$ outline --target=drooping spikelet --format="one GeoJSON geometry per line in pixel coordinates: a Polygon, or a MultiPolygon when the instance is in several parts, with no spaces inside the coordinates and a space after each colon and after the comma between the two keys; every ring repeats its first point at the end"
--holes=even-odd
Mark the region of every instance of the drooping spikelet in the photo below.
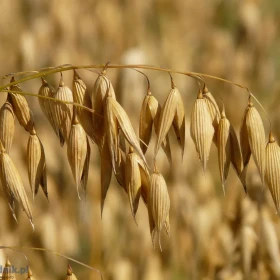
{"type": "Polygon", "coordinates": [[[203,97],[208,107],[208,109],[210,113],[212,121],[212,124],[214,128],[215,133],[214,134],[213,140],[216,145],[217,141],[217,134],[219,121],[221,117],[219,108],[216,102],[216,101],[211,93],[206,86],[205,88],[204,86],[203,93],[203,97]]]}
{"type": "Polygon", "coordinates": [[[170,128],[172,124],[179,144],[181,148],[182,154],[182,158],[184,153],[185,137],[185,115],[183,102],[179,91],[174,84],[172,79],[172,87],[162,109],[160,113],[158,135],[154,153],[155,158],[159,149],[167,135],[170,128]]]}
{"type": "Polygon", "coordinates": [[[224,193],[225,195],[225,182],[227,178],[229,170],[231,153],[230,138],[230,123],[225,114],[224,107],[223,109],[220,120],[219,121],[217,133],[217,141],[218,155],[218,159],[220,174],[221,179],[224,193]]]}
{"type": "MultiPolygon", "coordinates": [[[[22,180],[16,167],[13,162],[9,156],[6,152],[1,142],[0,143],[0,180],[8,201],[10,203],[14,199],[18,201],[22,208],[25,212],[31,223],[34,228],[32,220],[32,214],[29,202],[23,184],[22,180]]],[[[13,211],[14,206],[9,204],[11,210],[13,211]]]]}
{"type": "MultiPolygon", "coordinates": [[[[151,94],[150,90],[148,90],[148,92],[144,99],[142,104],[140,116],[139,131],[139,136],[141,140],[140,143],[141,148],[144,154],[146,153],[151,138],[152,132],[153,125],[157,136],[159,132],[159,120],[161,109],[160,105],[159,104],[155,97],[151,94]]],[[[169,141],[168,134],[167,134],[161,145],[170,163],[172,162],[170,146],[169,141]]]]}
{"type": "Polygon", "coordinates": [[[38,193],[39,187],[41,185],[43,192],[48,199],[47,183],[46,164],[44,148],[39,138],[36,133],[35,128],[32,133],[29,137],[27,148],[27,156],[28,174],[31,190],[33,194],[33,198],[34,200],[34,196],[38,193]]]}
{"type": "Polygon", "coordinates": [[[11,101],[10,95],[9,94],[6,101],[3,105],[0,110],[0,139],[7,153],[9,153],[12,143],[14,134],[15,122],[15,117],[11,101]]]}
{"type": "MultiPolygon", "coordinates": [[[[73,105],[71,104],[67,104],[60,102],[56,101],[53,105],[53,114],[56,126],[56,128],[59,132],[61,146],[63,146],[65,141],[67,143],[71,127],[72,118],[73,114],[73,105]]],[[[63,79],[62,75],[61,78],[59,86],[56,92],[55,93],[54,98],[64,101],[69,102],[73,102],[73,96],[72,92],[68,87],[64,85],[63,79]]]]}
{"type": "Polygon", "coordinates": [[[81,186],[85,191],[88,177],[89,162],[90,154],[90,147],[88,141],[87,136],[83,128],[79,122],[77,116],[75,108],[73,117],[71,130],[69,136],[67,148],[67,153],[68,159],[76,185],[77,189],[78,196],[80,199],[79,190],[81,186]]]}
{"type": "Polygon", "coordinates": [[[154,244],[154,238],[156,233],[158,235],[159,245],[161,250],[160,233],[167,220],[169,215],[170,204],[170,200],[166,183],[161,173],[160,174],[156,168],[155,169],[151,176],[151,183],[148,201],[148,211],[150,211],[149,218],[150,222],[150,226],[152,238],[154,244]],[[154,223],[155,228],[152,227],[154,223]]]}
{"type": "MultiPolygon", "coordinates": [[[[75,70],[74,69],[73,86],[73,94],[74,102],[89,108],[93,107],[92,106],[91,102],[90,97],[86,91],[86,86],[84,82],[79,76],[75,70]]],[[[92,140],[96,142],[96,140],[94,140],[94,131],[92,121],[92,113],[82,108],[78,107],[77,108],[77,112],[79,120],[84,129],[87,134],[92,140]]]]}
{"type": "MultiPolygon", "coordinates": [[[[26,131],[31,132],[34,126],[34,122],[32,113],[28,105],[26,98],[22,95],[18,93],[14,93],[10,93],[13,109],[15,114],[20,124],[20,125],[24,127],[26,131]]],[[[13,91],[22,92],[22,89],[18,86],[20,85],[12,85],[9,90],[13,91]]],[[[11,82],[15,82],[14,76],[11,80],[11,82]]]]}
{"type": "Polygon", "coordinates": [[[195,144],[196,150],[198,154],[199,159],[202,163],[203,168],[205,171],[209,155],[212,141],[214,133],[214,129],[212,124],[212,120],[211,116],[209,112],[208,106],[203,96],[201,91],[199,91],[191,116],[190,131],[191,129],[191,136],[195,144]]]}
{"type": "Polygon", "coordinates": [[[249,164],[250,154],[252,153],[253,158],[260,174],[263,183],[264,182],[265,164],[265,133],[263,123],[261,118],[257,110],[254,106],[251,100],[251,97],[249,97],[249,103],[245,113],[244,119],[241,130],[241,137],[240,135],[243,160],[244,169],[242,177],[245,183],[246,179],[246,173],[248,162],[249,164]]]}
{"type": "Polygon", "coordinates": [[[2,278],[0,278],[4,280],[8,280],[12,279],[16,280],[16,273],[15,275],[14,270],[8,258],[7,257],[5,264],[2,275],[2,278]]]}
{"type": "Polygon", "coordinates": [[[280,213],[280,148],[277,144],[272,134],[273,133],[270,133],[269,140],[266,147],[266,166],[265,181],[269,189],[276,207],[278,214],[280,213]]]}
{"type": "MultiPolygon", "coordinates": [[[[38,97],[38,101],[41,108],[41,109],[48,120],[57,136],[60,137],[58,127],[57,129],[55,119],[53,107],[54,105],[54,101],[52,100],[41,98],[38,97]]],[[[42,84],[38,92],[38,95],[45,97],[49,97],[54,98],[55,94],[55,90],[46,80],[42,78],[42,84]]]]}
{"type": "Polygon", "coordinates": [[[119,146],[119,128],[126,139],[129,143],[134,149],[135,151],[146,164],[146,160],[142,151],[137,137],[135,133],[131,123],[125,111],[121,106],[115,99],[110,96],[106,97],[105,118],[105,123],[106,133],[108,144],[110,151],[113,168],[116,172],[115,163],[118,159],[119,151],[118,152],[119,146]]]}
{"type": "Polygon", "coordinates": [[[92,106],[92,108],[95,112],[95,114],[92,114],[93,130],[94,136],[96,140],[98,145],[102,140],[105,130],[104,116],[104,112],[105,102],[107,94],[111,96],[111,98],[116,99],[114,90],[112,85],[108,78],[106,76],[104,72],[102,72],[97,79],[94,85],[93,91],[90,97],[92,106]]]}
{"type": "Polygon", "coordinates": [[[132,147],[130,147],[129,152],[127,155],[126,160],[125,171],[126,187],[129,199],[131,209],[134,219],[138,208],[139,202],[140,197],[142,193],[141,189],[144,184],[143,188],[147,188],[147,184],[149,184],[149,174],[147,169],[145,165],[139,156],[134,151],[132,147]]]}

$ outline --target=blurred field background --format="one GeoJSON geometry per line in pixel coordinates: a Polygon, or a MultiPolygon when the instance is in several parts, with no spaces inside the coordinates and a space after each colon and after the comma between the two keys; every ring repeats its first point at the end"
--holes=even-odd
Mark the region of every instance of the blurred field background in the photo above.
{"type": "MultiPolygon", "coordinates": [[[[163,252],[153,249],[149,231],[147,211],[142,201],[137,214],[138,228],[133,220],[126,194],[113,179],[107,196],[102,221],[100,214],[100,161],[97,146],[92,144],[91,164],[86,201],[78,199],[66,153],[66,147],[62,148],[51,127],[40,110],[36,98],[27,98],[35,116],[36,130],[45,148],[48,172],[49,204],[40,191],[33,204],[35,228],[34,234],[24,213],[18,208],[18,226],[13,219],[2,192],[0,192],[0,210],[1,216],[0,245],[44,247],[68,255],[97,268],[103,273],[104,279],[120,280],[141,279],[205,279],[280,279],[280,256],[279,245],[280,223],[267,187],[262,187],[258,173],[252,159],[247,176],[249,193],[246,197],[235,173],[231,170],[226,186],[226,196],[223,196],[219,175],[216,148],[213,144],[207,172],[203,172],[189,134],[189,119],[198,89],[196,82],[190,78],[174,75],[174,80],[184,98],[187,118],[186,123],[186,146],[184,159],[181,163],[180,152],[175,137],[171,133],[173,165],[170,169],[164,153],[159,154],[159,168],[167,180],[171,202],[170,214],[171,238],[162,233],[163,252]]],[[[105,62],[150,64],[180,70],[201,72],[225,78],[247,86],[260,100],[270,116],[275,134],[280,141],[279,93],[280,59],[280,2],[276,0],[161,0],[131,1],[117,0],[108,1],[40,0],[10,0],[0,2],[0,76],[13,72],[32,70],[69,63],[75,65],[101,64],[105,62]]],[[[120,70],[108,69],[108,76],[112,81],[119,100],[129,115],[137,132],[141,104],[146,92],[146,82],[142,75],[131,70],[120,70]]],[[[221,107],[219,95],[223,98],[228,118],[238,133],[247,102],[247,95],[244,90],[207,78],[207,85],[221,107]]],[[[68,261],[53,255],[23,250],[27,256],[36,279],[65,279],[68,261]]],[[[31,195],[27,174],[26,157],[27,133],[17,124],[11,155],[21,174],[30,199],[31,195]]],[[[152,93],[163,103],[170,89],[170,80],[167,74],[149,71],[144,71],[150,78],[152,93]]],[[[2,265],[7,254],[14,266],[23,267],[27,262],[20,253],[6,250],[0,252],[2,265]]],[[[71,264],[78,279],[99,279],[98,274],[75,264],[71,264]]],[[[82,70],[78,72],[91,92],[97,74],[82,70]]],[[[40,86],[40,79],[22,84],[23,90],[37,93],[40,86]]],[[[46,78],[53,86],[58,87],[59,73],[46,78]]],[[[64,74],[65,81],[71,88],[73,72],[64,74]]],[[[268,133],[270,128],[267,117],[258,106],[268,133]]],[[[147,155],[148,161],[152,163],[153,141],[147,155]]],[[[7,94],[1,94],[0,99],[3,103],[7,94]]],[[[17,279],[26,279],[19,275],[17,279]]]]}

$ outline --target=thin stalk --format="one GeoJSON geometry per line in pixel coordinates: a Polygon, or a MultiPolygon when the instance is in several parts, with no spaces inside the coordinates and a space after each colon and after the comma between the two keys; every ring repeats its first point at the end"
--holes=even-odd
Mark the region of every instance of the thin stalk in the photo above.
{"type": "Polygon", "coordinates": [[[78,103],[73,102],[69,101],[65,101],[55,98],[51,97],[43,96],[36,94],[25,92],[20,91],[16,91],[4,89],[0,91],[3,92],[13,93],[25,96],[31,96],[40,98],[50,100],[61,103],[66,104],[70,104],[74,106],[79,107],[92,113],[98,115],[98,116],[103,118],[104,117],[100,115],[95,112],[95,110],[91,109],[90,108],[85,106],[78,103]]]}
{"type": "Polygon", "coordinates": [[[20,251],[21,250],[28,250],[39,251],[43,251],[63,258],[78,264],[96,272],[99,273],[101,279],[103,280],[103,277],[101,272],[97,269],[86,264],[68,256],[48,249],[35,247],[26,247],[8,246],[0,246],[0,249],[7,249],[20,251]]]}

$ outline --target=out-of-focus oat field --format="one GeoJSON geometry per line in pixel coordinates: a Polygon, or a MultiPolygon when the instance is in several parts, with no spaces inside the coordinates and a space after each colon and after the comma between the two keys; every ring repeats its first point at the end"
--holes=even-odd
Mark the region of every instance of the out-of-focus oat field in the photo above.
{"type": "MultiPolygon", "coordinates": [[[[231,168],[226,185],[226,196],[223,195],[218,166],[217,149],[213,143],[207,171],[203,172],[189,133],[191,112],[198,89],[196,81],[184,76],[172,75],[183,97],[186,113],[186,148],[183,162],[175,137],[171,132],[173,166],[169,166],[165,156],[161,151],[158,157],[158,166],[166,180],[171,201],[170,219],[171,237],[162,232],[162,252],[152,246],[146,209],[142,200],[136,217],[138,226],[134,222],[126,194],[113,178],[106,200],[102,220],[100,213],[100,160],[97,145],[92,145],[91,163],[86,201],[78,199],[70,167],[67,161],[66,147],[61,148],[57,138],[39,107],[37,99],[28,96],[28,101],[34,114],[36,129],[45,149],[48,174],[49,204],[40,190],[32,206],[35,226],[34,233],[23,211],[18,209],[18,225],[13,219],[2,191],[0,191],[0,245],[44,247],[70,256],[97,268],[103,273],[104,279],[119,280],[143,279],[147,280],[162,279],[225,279],[229,280],[254,279],[280,279],[280,221],[267,187],[263,187],[255,165],[251,158],[247,179],[248,183],[248,196],[244,194],[241,183],[231,168]]],[[[1,0],[0,5],[0,76],[13,72],[31,70],[64,64],[82,65],[112,63],[148,64],[180,70],[200,72],[228,79],[249,87],[262,103],[272,121],[272,126],[276,136],[280,141],[280,93],[280,2],[276,0],[150,0],[110,1],[40,0],[1,0]]],[[[146,82],[142,75],[131,70],[120,70],[108,69],[108,76],[112,81],[118,99],[129,115],[137,132],[141,104],[146,92],[146,82]]],[[[207,78],[207,85],[221,107],[223,99],[228,117],[238,134],[247,101],[247,91],[207,78]]],[[[23,250],[27,256],[36,279],[66,279],[67,260],[46,253],[23,250]]],[[[27,173],[26,150],[28,134],[17,122],[13,146],[10,154],[22,176],[28,196],[32,200],[27,173]]],[[[170,89],[169,75],[160,72],[144,71],[150,79],[152,93],[163,103],[170,89]]],[[[0,262],[3,266],[6,254],[16,267],[26,266],[26,261],[20,253],[2,249],[0,262]]],[[[99,279],[98,274],[71,262],[78,279],[99,279]]],[[[79,74],[87,84],[88,92],[92,91],[97,74],[80,69],[79,74]]],[[[26,91],[37,93],[41,83],[39,79],[23,83],[22,88],[26,91]]],[[[55,74],[46,78],[54,87],[58,86],[60,75],[55,74]]],[[[64,73],[65,83],[71,87],[73,72],[64,73]]],[[[263,118],[267,135],[269,131],[268,117],[257,107],[263,118]]],[[[155,143],[154,137],[146,158],[152,163],[153,147],[155,143]]],[[[0,96],[1,105],[7,96],[3,92],[0,96]]],[[[17,275],[17,279],[25,279],[22,275],[17,275]]]]}

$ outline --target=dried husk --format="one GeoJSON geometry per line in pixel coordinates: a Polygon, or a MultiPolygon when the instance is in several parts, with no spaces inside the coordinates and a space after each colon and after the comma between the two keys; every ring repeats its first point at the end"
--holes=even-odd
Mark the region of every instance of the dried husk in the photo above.
{"type": "Polygon", "coordinates": [[[114,99],[116,99],[114,90],[112,85],[108,78],[104,75],[106,74],[101,73],[98,77],[94,85],[93,91],[90,97],[92,106],[91,105],[92,108],[95,112],[95,114],[92,114],[93,130],[94,136],[96,140],[98,145],[99,145],[102,140],[105,131],[104,114],[104,109],[107,93],[114,99]]]}
{"type": "Polygon", "coordinates": [[[87,135],[83,128],[79,122],[76,113],[74,112],[73,120],[68,142],[67,149],[67,153],[68,159],[72,172],[76,185],[78,196],[80,200],[79,188],[86,189],[86,185],[83,185],[87,182],[89,163],[88,164],[89,158],[87,158],[88,153],[90,153],[87,137],[87,135]]]}
{"type": "Polygon", "coordinates": [[[0,279],[5,280],[12,280],[10,279],[16,280],[16,274],[12,271],[14,271],[12,266],[10,262],[7,257],[4,268],[3,269],[2,278],[0,279]]]}
{"type": "MultiPolygon", "coordinates": [[[[52,100],[42,98],[38,97],[38,101],[41,109],[48,120],[57,136],[60,137],[58,128],[56,126],[55,118],[53,109],[54,103],[54,101],[52,100]]],[[[42,85],[39,90],[38,93],[38,95],[46,97],[49,97],[54,98],[55,96],[55,89],[50,85],[48,83],[45,79],[42,78],[42,85]]]]}
{"type": "Polygon", "coordinates": [[[43,146],[39,138],[34,130],[32,134],[30,134],[27,147],[27,155],[28,175],[31,189],[33,196],[33,201],[35,196],[38,192],[40,184],[41,186],[43,191],[47,199],[48,197],[47,185],[46,164],[45,155],[43,146]]]}
{"type": "Polygon", "coordinates": [[[141,194],[141,176],[139,167],[138,162],[138,157],[136,153],[134,153],[132,148],[130,148],[130,152],[128,153],[126,157],[125,174],[126,184],[126,188],[128,192],[129,201],[133,217],[134,217],[135,220],[135,217],[138,207],[141,194]]]}
{"type": "Polygon", "coordinates": [[[182,99],[179,90],[175,86],[172,81],[172,88],[168,96],[160,113],[159,124],[156,146],[155,147],[154,156],[156,157],[159,149],[167,135],[170,128],[172,124],[179,143],[182,151],[182,157],[183,157],[185,141],[185,118],[184,107],[182,99]]]}
{"type": "Polygon", "coordinates": [[[3,105],[0,110],[0,139],[7,153],[9,153],[12,143],[14,134],[15,124],[15,117],[13,109],[9,95],[6,101],[3,105]]]}
{"type": "MultiPolygon", "coordinates": [[[[73,96],[74,102],[89,108],[93,107],[92,106],[90,97],[86,91],[86,86],[82,79],[79,76],[75,70],[74,69],[73,88],[73,96]]],[[[79,120],[85,131],[90,138],[95,142],[97,141],[94,138],[94,133],[92,121],[92,113],[82,108],[78,107],[77,108],[77,112],[79,120]]]]}
{"type": "MultiPolygon", "coordinates": [[[[105,201],[107,193],[108,190],[110,185],[112,174],[112,162],[109,148],[108,144],[107,139],[105,136],[102,143],[99,147],[101,162],[101,217],[102,215],[105,201]]],[[[116,169],[117,171],[117,166],[116,169]]]]}
{"type": "Polygon", "coordinates": [[[190,131],[191,129],[191,136],[195,144],[196,150],[205,172],[206,167],[214,134],[214,129],[212,124],[212,120],[211,116],[209,112],[208,106],[204,99],[201,91],[200,91],[196,100],[194,106],[191,116],[190,131]]]}
{"type": "Polygon", "coordinates": [[[217,141],[217,134],[219,122],[220,118],[221,118],[220,111],[215,99],[206,86],[203,90],[203,97],[208,107],[208,109],[210,113],[212,121],[212,124],[214,128],[215,133],[214,134],[213,140],[216,145],[217,141]]]}
{"type": "Polygon", "coordinates": [[[240,143],[242,155],[243,165],[243,169],[241,175],[241,180],[243,185],[247,190],[246,177],[248,165],[251,157],[251,149],[250,147],[248,133],[246,123],[246,117],[248,110],[248,108],[247,108],[243,119],[240,131],[240,143]]]}
{"type": "MultiPolygon", "coordinates": [[[[20,125],[24,127],[26,131],[30,132],[33,130],[34,126],[34,122],[32,113],[29,107],[26,99],[25,96],[15,93],[10,92],[11,99],[14,112],[20,124],[20,125]]],[[[9,90],[13,91],[22,92],[22,89],[18,86],[20,85],[12,85],[9,90]]],[[[11,80],[11,82],[15,82],[14,76],[11,80]]]]}
{"type": "Polygon", "coordinates": [[[266,147],[266,166],[265,181],[269,189],[276,207],[278,214],[280,214],[280,160],[280,148],[277,144],[272,134],[273,133],[270,133],[269,140],[266,147]]]}
{"type": "MultiPolygon", "coordinates": [[[[59,131],[60,141],[61,146],[63,146],[65,142],[67,143],[69,135],[71,129],[71,125],[73,114],[73,105],[71,104],[67,104],[60,102],[55,101],[52,108],[53,110],[53,114],[56,126],[56,129],[59,131]]],[[[58,88],[56,92],[55,93],[54,98],[64,101],[69,102],[73,102],[73,96],[72,92],[68,87],[64,85],[64,83],[61,76],[61,80],[58,88]]]]}
{"type": "Polygon", "coordinates": [[[35,280],[35,277],[34,277],[32,272],[29,266],[28,267],[28,274],[26,280],[35,280]]]}
{"type": "Polygon", "coordinates": [[[110,95],[106,99],[106,106],[105,110],[106,112],[105,117],[106,123],[105,121],[106,132],[108,144],[110,151],[114,172],[116,172],[115,163],[118,159],[118,153],[119,133],[118,129],[120,129],[123,134],[128,142],[133,147],[135,151],[146,164],[146,160],[142,151],[137,137],[135,133],[131,123],[126,113],[119,103],[114,99],[110,95]]]}
{"type": "Polygon", "coordinates": [[[67,280],[77,280],[77,278],[73,272],[73,271],[70,265],[68,265],[67,274],[66,278],[64,279],[67,280]]]}
{"type": "MultiPolygon", "coordinates": [[[[5,194],[9,193],[8,202],[11,202],[11,198],[15,198],[21,206],[25,212],[31,223],[32,227],[34,227],[32,220],[32,213],[28,199],[23,184],[22,180],[15,165],[9,156],[6,152],[1,142],[0,143],[0,180],[2,185],[4,189],[5,194]]],[[[13,205],[9,205],[12,211],[14,209],[13,205]]]]}
{"type": "Polygon", "coordinates": [[[223,189],[224,195],[225,193],[225,182],[228,176],[229,169],[230,163],[231,150],[230,141],[230,123],[228,119],[227,119],[224,111],[223,109],[219,123],[217,133],[217,140],[218,156],[218,160],[220,173],[223,189]]]}
{"type": "Polygon", "coordinates": [[[263,183],[264,181],[265,169],[265,145],[266,147],[265,133],[263,123],[261,117],[256,109],[253,105],[251,101],[249,101],[249,104],[246,116],[246,124],[248,135],[249,143],[253,158],[260,174],[262,181],[263,183]]]}
{"type": "MultiPolygon", "coordinates": [[[[141,140],[140,142],[140,146],[144,154],[146,153],[148,146],[149,145],[152,133],[152,129],[154,125],[154,127],[156,135],[158,135],[159,129],[159,120],[161,109],[161,108],[158,102],[154,96],[153,95],[152,96],[150,91],[148,91],[148,93],[145,97],[142,104],[140,116],[139,132],[139,136],[141,140]]],[[[170,146],[169,141],[168,134],[167,134],[161,145],[170,163],[172,162],[170,146]]]]}
{"type": "Polygon", "coordinates": [[[168,218],[169,214],[170,204],[170,200],[166,183],[162,175],[156,170],[152,173],[151,177],[151,183],[148,201],[148,210],[149,214],[150,228],[152,236],[153,244],[154,242],[155,234],[159,235],[158,236],[159,244],[161,250],[160,233],[168,218]],[[153,230],[153,223],[156,226],[153,230]]]}

